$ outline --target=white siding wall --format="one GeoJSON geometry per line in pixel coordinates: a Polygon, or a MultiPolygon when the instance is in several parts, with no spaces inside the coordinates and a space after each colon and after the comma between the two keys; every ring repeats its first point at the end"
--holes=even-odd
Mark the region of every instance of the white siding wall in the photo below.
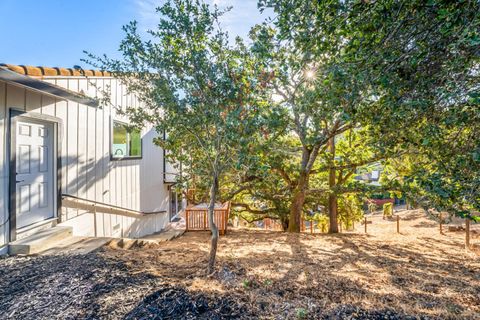
{"type": "MultiPolygon", "coordinates": [[[[142,133],[143,139],[143,159],[114,161],[110,161],[111,118],[126,121],[116,114],[114,107],[110,105],[95,108],[69,101],[62,101],[24,89],[12,86],[0,81],[0,150],[4,151],[0,158],[0,209],[0,247],[7,242],[8,223],[4,225],[8,214],[6,207],[8,175],[5,143],[6,111],[9,107],[32,112],[46,114],[60,118],[63,122],[61,148],[62,176],[61,189],[63,193],[140,211],[151,211],[168,210],[168,188],[163,182],[162,150],[153,144],[152,140],[156,135],[153,129],[144,129],[142,133]]],[[[106,77],[91,78],[77,77],[50,77],[42,79],[75,92],[81,92],[92,97],[100,96],[104,91],[110,91],[112,105],[124,108],[131,105],[140,107],[139,101],[114,79],[106,77]]],[[[112,215],[97,214],[97,236],[116,236],[133,237],[162,229],[168,221],[167,214],[141,219],[136,219],[112,215]]],[[[74,226],[74,233],[80,235],[95,235],[93,228],[93,214],[62,208],[62,223],[74,226]]]]}
{"type": "MultiPolygon", "coordinates": [[[[0,222],[0,248],[5,245],[8,241],[9,236],[8,231],[9,227],[8,220],[8,190],[9,173],[8,169],[9,163],[8,159],[7,142],[8,138],[6,134],[7,133],[8,117],[8,109],[12,108],[25,111],[26,107],[27,94],[26,90],[0,81],[0,135],[2,136],[1,149],[2,153],[0,157],[1,177],[1,184],[0,188],[1,196],[0,209],[2,212],[0,222]]],[[[30,95],[29,97],[29,102],[37,103],[30,95]]],[[[0,250],[1,253],[4,250],[0,250]]]]}
{"type": "Polygon", "coordinates": [[[8,217],[7,205],[8,187],[8,165],[5,139],[6,137],[6,85],[4,82],[0,82],[0,152],[1,150],[0,159],[0,249],[8,240],[8,225],[7,221],[8,217]]]}

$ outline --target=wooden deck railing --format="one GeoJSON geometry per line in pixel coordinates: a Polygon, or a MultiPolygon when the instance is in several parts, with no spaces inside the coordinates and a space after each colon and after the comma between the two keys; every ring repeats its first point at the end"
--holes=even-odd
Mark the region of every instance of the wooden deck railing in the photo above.
{"type": "MultiPolygon", "coordinates": [[[[194,206],[186,207],[185,213],[186,227],[186,231],[205,231],[210,230],[208,222],[208,209],[204,208],[199,208],[194,206]]],[[[219,230],[219,235],[226,235],[228,221],[230,210],[230,202],[226,202],[222,207],[214,209],[214,222],[219,230]]]]}

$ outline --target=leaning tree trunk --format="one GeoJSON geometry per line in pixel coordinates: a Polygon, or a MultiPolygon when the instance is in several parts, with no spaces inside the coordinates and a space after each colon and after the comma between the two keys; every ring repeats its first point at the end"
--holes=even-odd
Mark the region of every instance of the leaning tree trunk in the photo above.
{"type": "Polygon", "coordinates": [[[332,163],[329,169],[329,186],[330,192],[328,200],[329,220],[329,233],[338,233],[338,219],[337,215],[338,209],[338,201],[337,196],[334,191],[336,184],[336,171],[334,167],[335,149],[335,144],[334,137],[329,139],[329,150],[331,154],[332,159],[332,163]]]}
{"type": "Polygon", "coordinates": [[[301,219],[301,215],[303,210],[304,202],[305,204],[306,191],[308,187],[308,175],[306,172],[302,172],[299,178],[297,187],[295,190],[290,209],[289,221],[288,228],[288,232],[296,233],[300,233],[301,219]]]}
{"type": "Polygon", "coordinates": [[[214,271],[216,255],[219,233],[218,229],[214,221],[214,212],[217,192],[218,190],[218,178],[215,174],[210,190],[210,200],[208,208],[208,220],[211,232],[211,245],[210,249],[208,265],[207,270],[207,275],[211,275],[214,271]]]}

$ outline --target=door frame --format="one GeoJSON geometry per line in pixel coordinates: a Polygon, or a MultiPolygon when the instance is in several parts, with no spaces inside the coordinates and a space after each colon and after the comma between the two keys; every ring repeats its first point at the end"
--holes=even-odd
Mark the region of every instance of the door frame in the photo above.
{"type": "Polygon", "coordinates": [[[55,208],[54,217],[60,223],[61,211],[61,143],[63,136],[62,127],[63,129],[63,123],[62,119],[52,116],[37,113],[14,109],[9,109],[9,124],[7,129],[9,157],[9,197],[8,201],[9,207],[9,235],[10,241],[15,241],[17,237],[16,218],[16,131],[17,121],[21,120],[41,123],[45,123],[53,125],[54,165],[53,172],[54,176],[53,180],[54,184],[54,194],[53,198],[54,202],[53,207],[55,208]],[[55,197],[55,189],[57,195],[55,197]]]}

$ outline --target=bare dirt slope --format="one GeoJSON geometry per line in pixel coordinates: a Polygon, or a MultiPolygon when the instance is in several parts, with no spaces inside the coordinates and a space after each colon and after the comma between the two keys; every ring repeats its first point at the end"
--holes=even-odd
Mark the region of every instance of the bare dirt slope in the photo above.
{"type": "MultiPolygon", "coordinates": [[[[205,278],[204,271],[210,236],[206,233],[188,233],[178,239],[149,248],[116,249],[108,247],[84,256],[12,257],[0,260],[0,319],[123,319],[221,319],[225,318],[268,319],[418,319],[480,319],[480,260],[477,254],[464,251],[464,233],[451,233],[439,234],[437,223],[427,219],[421,211],[406,211],[401,214],[401,234],[396,234],[395,221],[384,221],[380,216],[372,218],[373,223],[368,225],[368,234],[364,234],[362,225],[357,225],[356,232],[337,235],[309,234],[294,235],[258,230],[234,230],[220,240],[218,254],[218,271],[213,277],[205,278]]],[[[472,242],[477,245],[480,240],[474,236],[472,242]]]]}

